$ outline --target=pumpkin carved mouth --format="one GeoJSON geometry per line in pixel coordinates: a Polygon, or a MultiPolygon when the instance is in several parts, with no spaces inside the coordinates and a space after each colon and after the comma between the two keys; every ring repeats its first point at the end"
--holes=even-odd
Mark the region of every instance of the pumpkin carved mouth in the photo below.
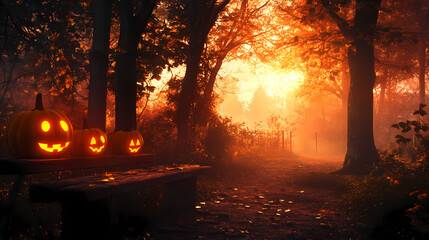
{"type": "Polygon", "coordinates": [[[104,149],[104,145],[98,148],[96,147],[93,147],[89,146],[89,147],[92,151],[93,152],[99,153],[104,149]]]}
{"type": "Polygon", "coordinates": [[[52,144],[51,148],[50,146],[49,148],[49,144],[45,143],[38,143],[39,147],[43,150],[49,152],[60,152],[62,151],[69,146],[70,142],[66,142],[64,146],[63,146],[60,144],[52,144]]]}
{"type": "Polygon", "coordinates": [[[139,151],[138,150],[140,149],[140,147],[132,148],[131,146],[129,149],[131,153],[135,153],[139,151]]]}
{"type": "Polygon", "coordinates": [[[137,139],[135,144],[133,140],[131,140],[130,144],[129,149],[131,153],[137,153],[141,146],[140,141],[137,139]]]}

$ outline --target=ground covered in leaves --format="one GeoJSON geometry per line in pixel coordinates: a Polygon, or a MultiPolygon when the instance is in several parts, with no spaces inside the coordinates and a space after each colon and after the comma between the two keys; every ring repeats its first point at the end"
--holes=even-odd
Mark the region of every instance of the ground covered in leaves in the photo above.
{"type": "Polygon", "coordinates": [[[149,232],[150,238],[155,239],[367,239],[370,227],[359,221],[355,215],[341,208],[342,192],[334,186],[320,188],[306,186],[298,182],[301,177],[312,172],[328,173],[341,168],[342,159],[287,156],[251,160],[245,165],[239,163],[234,167],[224,170],[224,175],[219,179],[220,185],[216,197],[197,203],[195,215],[191,221],[159,227],[149,232]]]}

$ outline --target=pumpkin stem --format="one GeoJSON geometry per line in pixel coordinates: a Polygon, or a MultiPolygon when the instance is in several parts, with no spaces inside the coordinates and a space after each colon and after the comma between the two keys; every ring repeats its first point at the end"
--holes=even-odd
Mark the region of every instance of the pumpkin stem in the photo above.
{"type": "Polygon", "coordinates": [[[88,129],[88,127],[87,118],[85,117],[83,117],[83,129],[88,129]]]}
{"type": "Polygon", "coordinates": [[[38,93],[36,97],[36,103],[34,111],[35,110],[44,110],[42,99],[42,94],[40,93],[38,93]]]}

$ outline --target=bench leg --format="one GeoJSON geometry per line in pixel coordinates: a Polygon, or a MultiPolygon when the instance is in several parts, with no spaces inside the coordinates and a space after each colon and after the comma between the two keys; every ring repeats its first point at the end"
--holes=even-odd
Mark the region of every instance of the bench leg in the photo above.
{"type": "Polygon", "coordinates": [[[109,207],[109,201],[105,200],[103,201],[88,202],[78,201],[66,201],[62,203],[62,239],[66,240],[87,239],[109,239],[111,232],[111,215],[109,207]]]}
{"type": "Polygon", "coordinates": [[[196,197],[196,177],[193,177],[186,179],[164,184],[163,206],[167,213],[176,213],[193,211],[195,209],[196,197]]]}
{"type": "Polygon", "coordinates": [[[0,240],[7,239],[9,239],[9,236],[10,226],[17,200],[20,189],[25,179],[25,175],[18,175],[14,182],[12,187],[9,192],[9,196],[6,202],[2,208],[0,208],[0,240]]]}

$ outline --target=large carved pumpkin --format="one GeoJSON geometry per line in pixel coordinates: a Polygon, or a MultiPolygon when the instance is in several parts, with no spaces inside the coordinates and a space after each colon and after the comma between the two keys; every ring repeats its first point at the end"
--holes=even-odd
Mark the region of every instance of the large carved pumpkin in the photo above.
{"type": "Polygon", "coordinates": [[[44,110],[42,100],[42,95],[37,93],[36,102],[36,106],[34,110],[21,112],[14,115],[8,124],[6,131],[7,144],[10,151],[16,158],[53,158],[61,156],[65,153],[69,146],[72,138],[73,128],[68,118],[63,114],[54,110],[44,110]]]}
{"type": "Polygon", "coordinates": [[[107,143],[107,137],[105,133],[101,130],[97,128],[88,128],[85,119],[84,122],[84,129],[74,130],[71,146],[69,151],[72,156],[82,157],[89,156],[97,156],[101,155],[105,152],[107,143]]]}
{"type": "Polygon", "coordinates": [[[109,152],[113,154],[119,154],[124,155],[135,154],[139,152],[144,143],[142,135],[137,131],[135,130],[131,130],[133,131],[119,131],[115,132],[109,136],[109,152]]]}

